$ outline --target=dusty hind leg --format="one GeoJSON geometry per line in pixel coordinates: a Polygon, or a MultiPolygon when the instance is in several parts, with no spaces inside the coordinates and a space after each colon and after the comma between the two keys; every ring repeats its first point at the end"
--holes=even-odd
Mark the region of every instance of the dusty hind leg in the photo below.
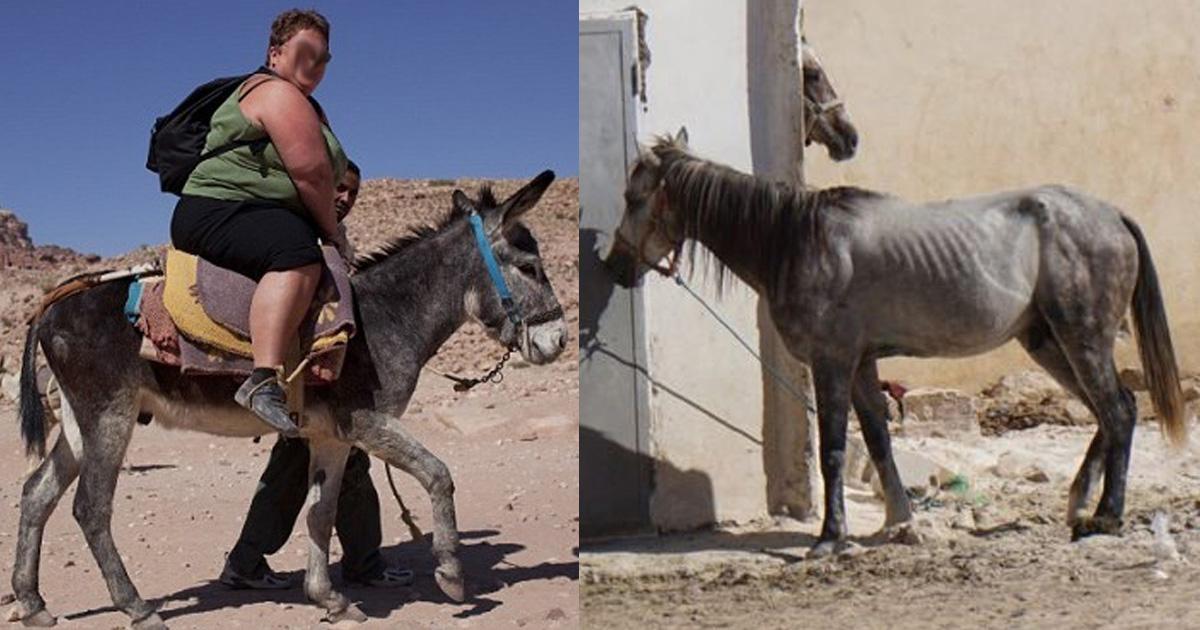
{"type": "Polygon", "coordinates": [[[404,430],[399,420],[376,412],[364,412],[354,417],[354,437],[362,448],[416,478],[426,490],[431,500],[434,523],[432,551],[439,564],[434,576],[440,589],[453,601],[460,602],[465,599],[464,577],[457,554],[459,541],[453,497],[454,484],[447,466],[404,430]]]}
{"type": "MultiPolygon", "coordinates": [[[[1050,332],[1047,324],[1041,322],[1020,337],[1020,341],[1032,358],[1044,369],[1067,391],[1079,399],[1098,420],[1098,415],[1088,396],[1079,385],[1069,361],[1050,332]]],[[[1095,485],[1103,476],[1104,453],[1107,449],[1103,431],[1098,429],[1088,448],[1070,489],[1067,512],[1067,525],[1073,528],[1088,516],[1087,511],[1095,485]]]]}
{"type": "Polygon", "coordinates": [[[898,472],[892,453],[888,428],[888,410],[886,398],[880,388],[876,363],[873,359],[861,364],[856,375],[853,396],[853,403],[868,450],[884,491],[886,504],[885,529],[912,521],[911,506],[898,472]]]}
{"type": "MultiPolygon", "coordinates": [[[[1136,417],[1136,404],[1132,393],[1121,385],[1113,359],[1111,338],[1081,330],[1069,330],[1066,335],[1056,328],[1059,348],[1070,363],[1080,389],[1084,394],[1098,420],[1100,435],[1094,438],[1077,479],[1079,489],[1072,492],[1078,502],[1086,498],[1097,475],[1099,456],[1103,453],[1104,485],[1099,505],[1091,519],[1076,514],[1072,528],[1072,539],[1098,533],[1119,534],[1122,523],[1126,480],[1136,417]]],[[[1074,504],[1072,509],[1082,511],[1081,504],[1074,504]]]]}
{"type": "Polygon", "coordinates": [[[136,630],[167,628],[154,608],[142,599],[129,577],[111,533],[112,504],[119,472],[135,421],[133,410],[110,410],[84,415],[83,410],[77,410],[80,429],[83,435],[84,452],[79,483],[73,507],[73,514],[81,529],[103,575],[114,605],[131,617],[132,627],[136,630]]]}
{"type": "Polygon", "coordinates": [[[306,519],[309,532],[309,559],[304,582],[304,592],[310,600],[326,609],[328,620],[332,623],[347,620],[362,622],[367,617],[342,594],[334,590],[329,575],[329,548],[332,531],[336,518],[336,510],[347,457],[350,449],[349,444],[334,439],[324,438],[309,440],[309,508],[306,519]]]}
{"type": "Polygon", "coordinates": [[[17,611],[25,626],[52,626],[57,622],[45,608],[45,603],[40,594],[39,583],[40,554],[45,525],[62,495],[78,475],[79,466],[65,434],[60,433],[52,450],[26,481],[23,487],[16,555],[12,578],[12,584],[18,607],[17,611]]]}

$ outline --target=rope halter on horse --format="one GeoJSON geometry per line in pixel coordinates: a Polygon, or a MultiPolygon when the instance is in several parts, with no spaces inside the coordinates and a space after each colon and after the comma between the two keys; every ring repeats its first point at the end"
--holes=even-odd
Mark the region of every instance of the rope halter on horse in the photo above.
{"type": "Polygon", "coordinates": [[[836,96],[830,99],[821,102],[817,102],[806,94],[803,95],[805,111],[805,141],[810,136],[814,128],[818,118],[830,112],[840,108],[844,108],[844,104],[842,100],[836,96]]]}
{"type": "Polygon", "coordinates": [[[656,232],[659,225],[664,222],[660,216],[668,210],[668,201],[665,189],[660,188],[657,199],[651,213],[651,219],[649,228],[643,231],[636,244],[632,243],[618,230],[615,234],[616,240],[634,253],[639,263],[643,264],[665,277],[673,277],[677,275],[680,256],[683,243],[682,238],[667,255],[668,262],[665,266],[657,260],[651,261],[645,254],[645,246],[648,239],[656,232]]]}

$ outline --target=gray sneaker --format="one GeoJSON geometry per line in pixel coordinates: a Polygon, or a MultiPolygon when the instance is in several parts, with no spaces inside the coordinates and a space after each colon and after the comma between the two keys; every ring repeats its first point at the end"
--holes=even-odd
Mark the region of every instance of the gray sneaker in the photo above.
{"type": "Polygon", "coordinates": [[[234,397],[238,404],[252,411],[267,424],[289,438],[299,437],[299,428],[292,420],[286,404],[286,394],[281,386],[277,374],[259,380],[252,374],[240,387],[234,397]]]}
{"type": "Polygon", "coordinates": [[[377,575],[369,577],[361,576],[354,576],[343,579],[347,584],[353,586],[388,588],[411,586],[414,581],[414,571],[393,567],[387,567],[377,575]]]}
{"type": "Polygon", "coordinates": [[[234,570],[227,560],[224,568],[219,578],[220,583],[232,589],[271,590],[279,590],[291,588],[292,584],[289,578],[266,567],[262,575],[258,577],[252,577],[244,576],[234,570]]]}

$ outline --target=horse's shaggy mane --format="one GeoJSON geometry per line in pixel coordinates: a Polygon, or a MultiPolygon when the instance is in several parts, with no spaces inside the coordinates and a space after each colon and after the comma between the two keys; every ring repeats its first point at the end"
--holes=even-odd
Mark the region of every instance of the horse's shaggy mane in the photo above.
{"type": "MultiPolygon", "coordinates": [[[[826,221],[831,212],[854,212],[859,201],[879,197],[878,193],[854,187],[838,187],[822,190],[805,188],[757,177],[696,156],[684,145],[668,137],[659,137],[650,150],[659,161],[667,198],[679,212],[685,238],[689,239],[688,253],[694,267],[697,241],[703,240],[710,249],[729,255],[759,256],[764,281],[771,282],[787,272],[797,247],[825,248],[828,236],[826,221]]],[[[715,273],[718,292],[724,289],[727,266],[706,250],[702,258],[715,273]]]]}

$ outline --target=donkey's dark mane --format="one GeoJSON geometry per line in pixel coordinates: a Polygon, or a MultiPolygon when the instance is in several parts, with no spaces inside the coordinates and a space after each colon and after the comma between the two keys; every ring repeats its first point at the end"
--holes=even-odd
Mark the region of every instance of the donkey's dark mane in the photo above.
{"type": "Polygon", "coordinates": [[[793,261],[796,247],[825,248],[828,235],[826,219],[833,212],[853,212],[860,200],[879,197],[878,193],[854,187],[838,187],[820,190],[804,188],[753,176],[691,154],[686,147],[669,138],[660,138],[652,148],[654,155],[661,160],[665,191],[672,205],[679,211],[684,235],[688,240],[688,257],[694,267],[697,258],[695,248],[698,241],[703,241],[709,249],[701,257],[715,273],[718,292],[723,289],[728,272],[726,265],[713,252],[725,255],[756,257],[764,281],[773,282],[788,271],[789,261],[793,261]]]}
{"type": "MultiPolygon", "coordinates": [[[[409,232],[393,239],[376,249],[355,259],[353,266],[356,272],[362,272],[406,250],[412,246],[442,232],[457,221],[467,216],[466,210],[451,203],[451,209],[440,220],[433,224],[419,225],[411,227],[409,232]]],[[[491,184],[483,184],[479,190],[477,199],[473,200],[476,208],[482,211],[498,206],[491,184]]]]}

